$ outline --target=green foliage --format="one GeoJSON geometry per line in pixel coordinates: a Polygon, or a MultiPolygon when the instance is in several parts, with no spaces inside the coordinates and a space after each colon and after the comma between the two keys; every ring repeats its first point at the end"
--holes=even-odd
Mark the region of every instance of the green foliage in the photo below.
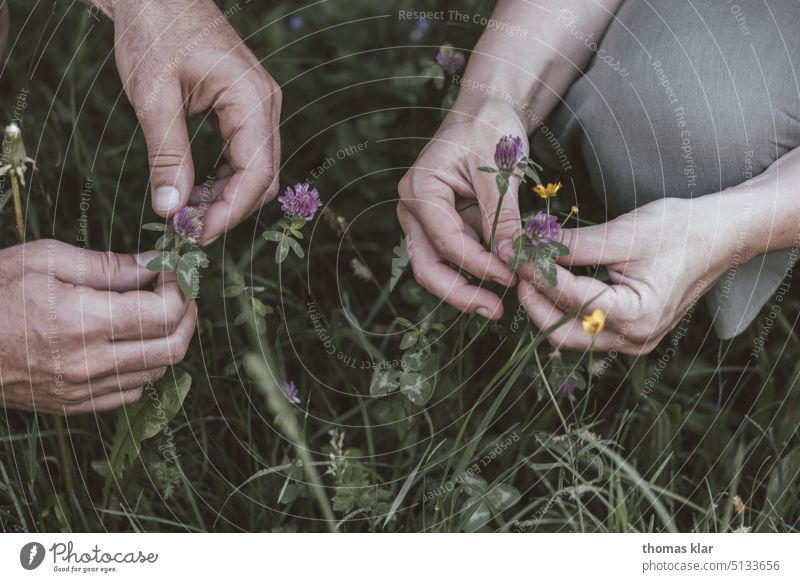
{"type": "Polygon", "coordinates": [[[110,482],[122,480],[133,464],[138,459],[143,442],[168,430],[168,424],[178,413],[191,387],[192,379],[187,373],[174,368],[158,385],[148,384],[145,388],[146,395],[137,402],[117,412],[117,425],[106,465],[101,465],[101,471],[106,477],[108,487],[110,482]]]}
{"type": "MultiPolygon", "coordinates": [[[[278,266],[273,259],[282,232],[280,210],[274,202],[209,248],[185,264],[204,270],[196,336],[181,367],[194,379],[189,394],[171,386],[172,370],[156,390],[176,413],[168,422],[180,463],[165,461],[149,395],[121,413],[69,418],[65,432],[79,485],[68,491],[52,418],[8,411],[0,421],[0,531],[471,531],[589,531],[593,532],[708,531],[797,531],[800,514],[798,480],[800,343],[795,330],[800,298],[788,293],[759,358],[750,356],[759,326],[732,341],[718,342],[700,305],[676,346],[664,344],[648,356],[553,353],[543,333],[531,326],[513,291],[494,287],[504,298],[505,317],[495,324],[456,312],[392,266],[403,254],[394,201],[397,183],[419,152],[424,138],[434,132],[454,88],[417,80],[441,43],[472,47],[480,31],[477,26],[433,26],[414,41],[415,23],[376,17],[375,2],[326,2],[302,11],[305,30],[293,32],[280,17],[298,6],[282,1],[243,3],[231,22],[283,88],[282,184],[301,181],[329,158],[337,160],[314,179],[332,214],[334,227],[320,219],[291,234],[304,256],[285,243],[286,260],[278,266]],[[382,289],[353,277],[349,265],[354,257],[370,268],[382,289]],[[291,406],[279,384],[288,378],[297,381],[304,403],[291,406]],[[339,160],[337,151],[367,141],[366,150],[339,160]],[[574,402],[559,389],[567,377],[577,382],[574,402]],[[332,428],[340,430],[346,445],[330,446],[332,428]],[[733,509],[734,494],[747,506],[741,514],[733,509]],[[103,461],[116,458],[116,480],[103,461]],[[276,224],[276,235],[256,236],[276,224]]],[[[47,38],[48,43],[17,43],[2,79],[4,95],[30,88],[24,126],[39,167],[25,192],[31,238],[51,236],[75,245],[82,191],[92,182],[86,247],[136,253],[154,246],[169,254],[176,243],[149,209],[146,146],[109,54],[113,40],[111,23],[94,21],[80,4],[15,2],[10,6],[23,38],[47,38]]],[[[195,119],[189,127],[198,182],[215,170],[222,145],[209,125],[195,119]]],[[[581,191],[581,221],[605,221],[606,213],[581,191]]],[[[16,244],[7,203],[0,228],[2,245],[16,244]]],[[[460,10],[489,15],[492,3],[463,0],[460,10]]],[[[552,214],[565,214],[571,204],[562,193],[552,201],[552,214]]],[[[381,8],[380,14],[419,8],[403,0],[381,8]]],[[[537,202],[524,188],[519,195],[525,213],[537,202]]],[[[186,253],[159,262],[176,270],[186,253]]],[[[452,3],[434,0],[430,9],[452,9],[452,3]]]]}

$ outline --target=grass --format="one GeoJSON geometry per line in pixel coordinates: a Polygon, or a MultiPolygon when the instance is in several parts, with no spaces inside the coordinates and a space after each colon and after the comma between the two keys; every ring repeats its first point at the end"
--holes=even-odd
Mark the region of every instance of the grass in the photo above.
{"type": "MultiPolygon", "coordinates": [[[[117,414],[65,419],[66,455],[59,454],[58,427],[52,417],[7,411],[0,415],[0,531],[541,531],[641,532],[656,531],[796,531],[800,517],[799,358],[797,327],[800,299],[786,294],[759,359],[750,356],[759,328],[722,343],[709,334],[709,317],[698,308],[667,365],[663,347],[646,357],[568,354],[554,358],[544,333],[523,323],[514,326],[515,292],[506,297],[506,319],[490,326],[441,306],[405,275],[390,293],[393,251],[403,236],[394,216],[395,184],[439,121],[443,90],[416,76],[441,42],[470,48],[480,32],[476,25],[441,24],[410,40],[415,25],[392,17],[407,3],[390,2],[376,14],[374,3],[330,1],[301,12],[304,27],[294,32],[281,17],[297,7],[289,2],[245,5],[232,22],[284,89],[282,184],[302,180],[329,157],[337,160],[316,182],[335,220],[314,225],[307,262],[289,257],[279,273],[260,234],[280,217],[273,205],[210,248],[211,267],[204,272],[197,334],[182,368],[194,381],[182,408],[170,424],[178,460],[166,464],[160,453],[163,437],[149,438],[125,480],[111,485],[106,497],[101,466],[115,437],[117,414]],[[433,361],[433,396],[423,407],[398,392],[382,397],[371,397],[372,362],[398,362],[414,350],[399,348],[405,331],[398,317],[427,323],[433,361]],[[235,270],[244,274],[247,285],[265,287],[255,295],[276,309],[263,333],[233,323],[243,304],[221,296],[235,270]],[[294,378],[304,403],[292,412],[276,395],[277,379],[294,378]],[[587,386],[570,401],[557,386],[570,373],[587,386]],[[338,159],[337,151],[367,141],[364,151],[338,159]],[[335,348],[332,356],[319,334],[322,328],[335,348]],[[318,327],[309,316],[311,301],[320,315],[318,327]],[[354,275],[353,258],[370,271],[354,275]],[[740,513],[733,507],[736,494],[747,507],[740,513]],[[346,236],[337,230],[337,215],[347,224],[346,236]]],[[[0,79],[6,117],[10,119],[17,95],[25,95],[24,128],[28,150],[39,166],[26,191],[28,238],[54,237],[75,244],[82,193],[89,191],[89,247],[129,252],[150,248],[154,241],[136,226],[151,220],[145,147],[111,59],[111,25],[94,21],[80,5],[38,3],[32,11],[22,0],[13,2],[10,53],[0,79]]],[[[198,177],[213,171],[220,144],[210,128],[195,120],[191,126],[198,177]]],[[[6,206],[0,228],[2,246],[15,244],[14,219],[6,206]]],[[[489,14],[488,2],[462,3],[461,10],[489,14]]]]}

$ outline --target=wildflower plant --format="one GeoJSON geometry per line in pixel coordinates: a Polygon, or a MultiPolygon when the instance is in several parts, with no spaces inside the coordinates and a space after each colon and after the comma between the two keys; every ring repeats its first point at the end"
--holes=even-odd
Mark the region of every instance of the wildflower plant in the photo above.
{"type": "Polygon", "coordinates": [[[562,186],[560,182],[544,184],[537,173],[543,169],[526,155],[522,140],[519,136],[505,135],[496,144],[494,156],[495,167],[478,167],[479,171],[496,174],[496,181],[499,197],[488,245],[492,249],[501,207],[512,177],[518,178],[523,184],[528,177],[535,182],[533,192],[546,201],[546,212],[536,212],[526,225],[524,230],[512,243],[513,254],[508,260],[508,266],[515,269],[521,265],[533,260],[539,272],[550,285],[555,285],[557,281],[556,261],[560,257],[569,255],[569,248],[557,241],[561,230],[558,219],[550,214],[550,199],[556,196],[562,186]]]}
{"type": "Polygon", "coordinates": [[[300,405],[302,401],[299,397],[299,393],[294,381],[287,381],[282,384],[282,389],[287,399],[291,403],[295,405],[300,405]]]}
{"type": "Polygon", "coordinates": [[[302,229],[308,221],[312,220],[321,206],[319,192],[308,183],[297,183],[294,187],[287,187],[283,195],[278,198],[284,213],[285,219],[279,222],[280,230],[268,230],[261,235],[268,241],[277,243],[275,255],[275,262],[279,264],[283,263],[287,257],[290,249],[300,258],[304,258],[304,252],[298,241],[303,239],[302,229]]]}
{"type": "Polygon", "coordinates": [[[449,75],[454,75],[458,73],[464,68],[466,61],[466,57],[463,52],[456,50],[451,44],[444,44],[438,51],[435,58],[436,63],[441,67],[442,71],[449,75]]]}
{"type": "Polygon", "coordinates": [[[171,222],[163,223],[147,223],[142,226],[143,230],[155,231],[163,233],[156,243],[155,248],[162,253],[147,263],[147,269],[153,272],[176,272],[180,287],[185,296],[190,299],[195,299],[199,296],[200,280],[199,269],[208,267],[209,262],[206,253],[197,247],[203,232],[203,213],[199,208],[191,207],[184,207],[175,214],[171,222]]]}
{"type": "Polygon", "coordinates": [[[261,286],[248,286],[243,275],[240,271],[232,269],[229,276],[230,280],[230,284],[223,289],[223,297],[228,298],[240,298],[241,309],[233,325],[240,326],[248,322],[252,322],[257,332],[262,333],[266,331],[266,324],[265,317],[274,313],[275,311],[273,307],[264,303],[262,300],[256,297],[256,293],[265,291],[265,287],[261,286]]]}

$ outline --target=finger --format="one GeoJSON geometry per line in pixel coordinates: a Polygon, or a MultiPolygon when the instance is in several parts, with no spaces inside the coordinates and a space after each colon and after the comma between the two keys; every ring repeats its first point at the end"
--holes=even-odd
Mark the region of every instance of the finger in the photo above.
{"type": "Polygon", "coordinates": [[[230,156],[230,165],[234,172],[223,189],[222,197],[210,207],[204,218],[205,230],[200,244],[207,244],[240,223],[265,202],[274,198],[278,191],[277,172],[279,161],[275,156],[276,147],[274,141],[278,139],[278,126],[273,124],[272,106],[280,103],[279,89],[264,85],[264,90],[259,94],[243,94],[235,95],[230,90],[215,107],[221,136],[227,143],[230,156]]]}
{"type": "Polygon", "coordinates": [[[612,265],[629,259],[634,250],[631,246],[632,239],[624,232],[613,228],[614,220],[603,224],[562,230],[560,231],[559,241],[570,249],[570,254],[559,258],[558,262],[563,265],[569,266],[612,265]]]}
{"type": "Polygon", "coordinates": [[[204,182],[195,186],[192,190],[189,200],[189,204],[194,207],[197,207],[206,212],[209,207],[220,199],[225,188],[230,180],[230,176],[224,177],[218,177],[212,180],[208,179],[204,182]]]}
{"type": "Polygon", "coordinates": [[[587,314],[595,309],[601,309],[606,316],[606,326],[612,329],[622,329],[627,323],[636,318],[640,310],[640,299],[632,289],[623,285],[609,285],[592,277],[575,275],[566,268],[556,265],[556,285],[550,285],[540,273],[535,263],[531,261],[521,266],[517,269],[521,278],[531,283],[563,312],[574,311],[581,315],[587,314]]]}
{"type": "Polygon", "coordinates": [[[499,256],[501,249],[508,248],[521,231],[521,220],[518,200],[519,178],[511,178],[508,185],[507,190],[498,209],[498,203],[500,196],[496,182],[496,175],[478,171],[475,176],[475,188],[481,208],[483,239],[488,242],[492,236],[492,228],[494,224],[495,216],[497,216],[497,223],[492,246],[495,253],[499,256]]]}
{"type": "Polygon", "coordinates": [[[119,374],[175,365],[181,362],[184,358],[195,330],[197,315],[197,309],[196,304],[192,303],[185,316],[176,330],[172,335],[166,337],[151,339],[120,341],[113,342],[107,349],[109,360],[114,365],[109,370],[106,366],[106,373],[115,372],[119,374]]]}
{"type": "Polygon", "coordinates": [[[403,205],[415,216],[419,224],[439,256],[454,264],[457,268],[465,270],[482,280],[491,280],[508,287],[516,285],[516,275],[497,256],[484,249],[482,245],[467,234],[467,227],[455,208],[454,194],[450,189],[436,179],[424,180],[420,188],[425,192],[412,192],[401,183],[400,190],[403,205]]]}
{"type": "Polygon", "coordinates": [[[158,382],[166,373],[167,367],[157,369],[109,375],[104,377],[92,380],[82,385],[70,388],[64,391],[63,399],[66,404],[78,404],[87,400],[111,393],[139,388],[150,383],[158,382]]]}
{"type": "Polygon", "coordinates": [[[139,400],[143,393],[143,387],[139,387],[134,389],[114,392],[92,398],[77,404],[66,404],[53,411],[57,414],[68,416],[83,414],[107,412],[126,406],[133,404],[139,400]]]}
{"type": "Polygon", "coordinates": [[[158,255],[158,251],[150,251],[135,255],[87,250],[54,240],[41,240],[23,245],[23,255],[26,267],[42,273],[51,273],[60,281],[74,285],[80,285],[95,289],[123,292],[139,289],[153,282],[158,275],[146,269],[147,263],[158,255]]]}
{"type": "Polygon", "coordinates": [[[445,264],[437,254],[415,217],[401,207],[397,213],[402,227],[407,237],[410,260],[415,278],[419,284],[431,293],[461,311],[474,313],[490,319],[502,318],[503,308],[500,298],[492,292],[471,284],[453,268],[445,264]]]}
{"type": "Polygon", "coordinates": [[[531,319],[542,332],[548,332],[548,340],[553,346],[564,349],[581,350],[607,351],[613,349],[626,353],[637,353],[646,347],[632,342],[626,338],[624,334],[603,330],[595,335],[589,335],[584,332],[580,318],[566,318],[565,312],[560,309],[548,298],[537,290],[535,285],[528,281],[522,281],[518,287],[518,298],[531,319]]]}
{"type": "Polygon", "coordinates": [[[471,202],[462,207],[457,203],[456,208],[465,224],[469,228],[465,229],[467,235],[480,243],[481,238],[478,233],[482,232],[483,222],[479,205],[477,202],[471,202]]]}
{"type": "Polygon", "coordinates": [[[172,335],[180,326],[194,302],[186,298],[179,286],[175,273],[163,273],[152,291],[136,291],[110,297],[108,317],[110,321],[111,336],[107,338],[112,341],[162,338],[172,335]]]}
{"type": "Polygon", "coordinates": [[[194,184],[194,170],[186,121],[186,115],[181,88],[177,82],[164,88],[161,92],[158,107],[153,107],[138,113],[140,124],[143,130],[148,152],[152,193],[152,205],[155,212],[164,218],[170,216],[187,203],[194,184]]]}

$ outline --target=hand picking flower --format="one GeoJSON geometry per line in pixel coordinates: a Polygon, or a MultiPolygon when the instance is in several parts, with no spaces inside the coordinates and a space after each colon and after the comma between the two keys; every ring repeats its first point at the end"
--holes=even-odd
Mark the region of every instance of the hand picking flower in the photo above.
{"type": "Polygon", "coordinates": [[[489,242],[491,250],[503,199],[507,191],[510,178],[517,177],[523,182],[529,177],[536,183],[532,190],[547,203],[547,212],[536,212],[527,224],[523,233],[514,240],[512,246],[513,254],[507,262],[508,266],[514,269],[531,260],[535,261],[539,272],[549,284],[556,285],[556,269],[555,264],[558,257],[569,255],[569,249],[557,241],[561,228],[556,217],[549,214],[549,200],[557,195],[562,186],[561,182],[543,184],[536,170],[543,169],[525,155],[525,149],[521,137],[505,134],[495,145],[494,161],[497,167],[478,167],[480,171],[496,174],[496,182],[499,194],[498,202],[489,242]]]}
{"type": "Polygon", "coordinates": [[[148,270],[155,272],[176,272],[181,289],[187,298],[194,299],[198,297],[200,281],[199,269],[207,267],[209,263],[205,252],[197,248],[197,244],[202,236],[204,227],[203,220],[203,213],[200,208],[188,206],[180,209],[174,216],[171,223],[149,223],[142,226],[144,230],[156,231],[165,233],[157,240],[155,248],[162,253],[149,262],[147,266],[148,270]]]}
{"type": "Polygon", "coordinates": [[[283,195],[278,198],[286,218],[279,223],[280,230],[273,230],[265,231],[262,235],[266,240],[278,243],[275,256],[276,263],[281,264],[287,257],[290,249],[300,258],[304,257],[303,249],[296,239],[304,239],[300,231],[308,221],[312,220],[321,206],[319,192],[308,183],[297,183],[294,187],[287,187],[283,195]]]}
{"type": "Polygon", "coordinates": [[[525,149],[522,139],[518,136],[508,135],[501,136],[495,147],[494,160],[496,167],[483,166],[477,167],[479,171],[496,174],[496,181],[499,197],[488,245],[489,250],[493,247],[494,239],[503,199],[506,195],[511,177],[515,177],[524,182],[527,176],[541,186],[541,181],[536,170],[543,169],[526,156],[525,149]]]}

